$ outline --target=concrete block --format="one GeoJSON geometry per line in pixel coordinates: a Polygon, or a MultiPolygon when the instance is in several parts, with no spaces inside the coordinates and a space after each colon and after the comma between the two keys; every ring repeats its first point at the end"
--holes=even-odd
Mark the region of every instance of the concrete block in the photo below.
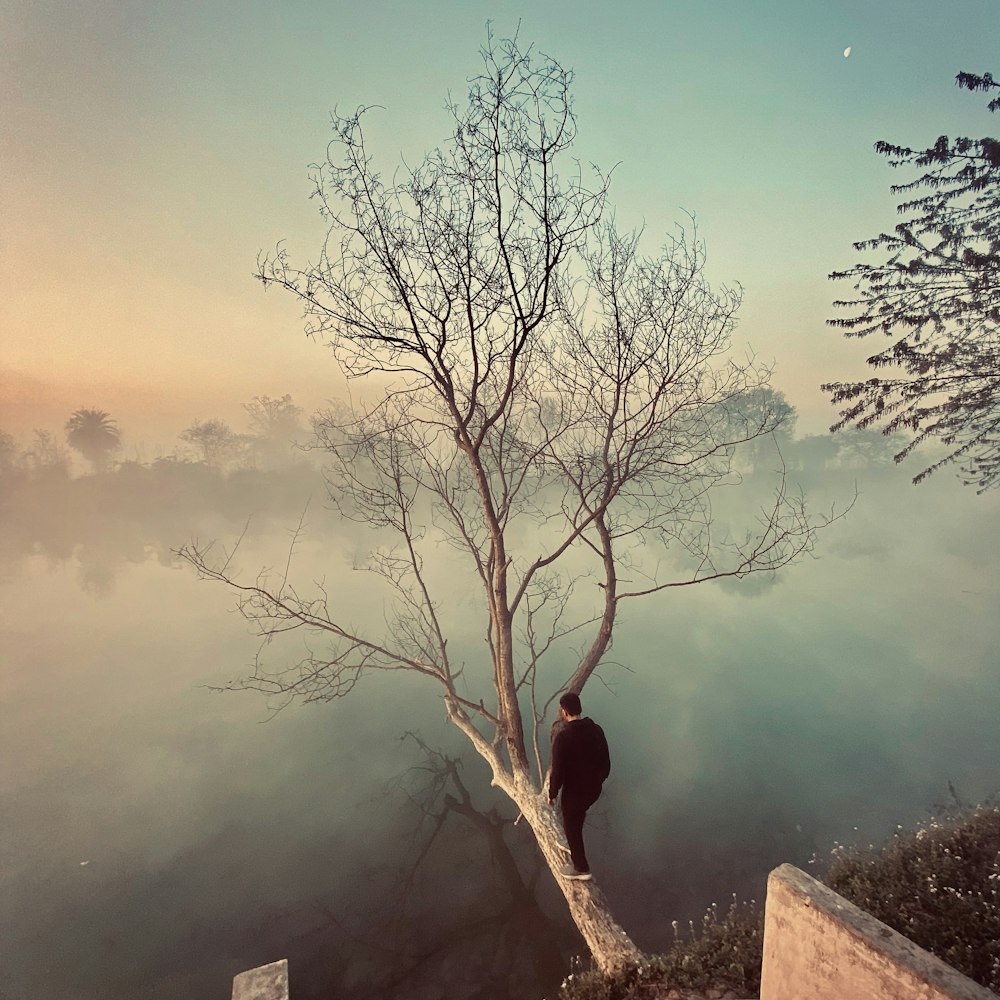
{"type": "Polygon", "coordinates": [[[289,1000],[288,975],[288,964],[286,959],[244,972],[235,977],[233,983],[232,1000],[289,1000]]]}
{"type": "Polygon", "coordinates": [[[966,977],[797,868],[784,863],[769,876],[765,911],[764,952],[760,1000],[997,1000],[997,995],[966,977]]]}

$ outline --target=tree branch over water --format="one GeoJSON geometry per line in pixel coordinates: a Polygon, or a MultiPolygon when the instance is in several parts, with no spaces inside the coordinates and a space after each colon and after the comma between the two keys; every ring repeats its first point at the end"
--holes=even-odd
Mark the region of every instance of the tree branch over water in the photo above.
{"type": "MultiPolygon", "coordinates": [[[[260,261],[259,280],[292,293],[304,307],[308,333],[327,342],[346,374],[372,387],[359,403],[319,414],[313,426],[328,455],[327,483],[335,510],[373,532],[367,569],[389,596],[383,624],[355,624],[331,602],[321,581],[308,592],[264,574],[249,582],[213,563],[208,549],[193,544],[180,552],[204,577],[229,584],[265,646],[283,633],[302,632],[323,647],[288,667],[258,669],[237,683],[285,699],[323,700],[347,695],[366,671],[410,671],[435,682],[450,720],[465,734],[531,827],[550,869],[559,871],[562,835],[542,795],[543,769],[537,731],[553,694],[561,685],[579,692],[600,667],[612,642],[621,601],[710,580],[778,570],[810,550],[824,518],[813,520],[782,478],[754,524],[739,538],[713,526],[712,491],[738,483],[731,463],[737,447],[772,432],[782,417],[759,400],[771,373],[753,357],[734,357],[729,346],[741,295],[739,288],[712,289],[704,275],[705,251],[693,219],[647,257],[639,233],[621,234],[605,212],[609,179],[598,171],[585,173],[571,153],[576,134],[568,71],[547,56],[490,34],[465,107],[451,103],[452,135],[417,166],[400,168],[388,182],[376,167],[363,128],[369,109],[336,116],[328,160],[314,169],[315,195],[331,228],[317,264],[297,269],[284,247],[260,261]],[[485,643],[458,661],[453,648],[469,641],[448,596],[459,589],[464,602],[476,597],[485,643]],[[649,585],[634,587],[622,578],[635,570],[649,585]]],[[[598,886],[559,880],[568,905],[599,966],[610,970],[637,960],[640,953],[612,918],[598,886]]]]}

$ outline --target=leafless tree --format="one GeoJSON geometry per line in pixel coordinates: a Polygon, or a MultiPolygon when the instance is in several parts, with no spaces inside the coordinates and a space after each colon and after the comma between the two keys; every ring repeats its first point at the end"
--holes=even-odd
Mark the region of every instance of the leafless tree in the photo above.
{"type": "Polygon", "coordinates": [[[286,444],[301,430],[300,419],[302,409],[293,403],[291,395],[286,393],[280,399],[262,395],[254,396],[250,402],[246,403],[243,407],[249,418],[253,432],[260,437],[282,439],[286,444]]]}
{"type": "Polygon", "coordinates": [[[224,420],[214,418],[205,421],[197,420],[180,434],[180,438],[191,446],[202,462],[211,468],[222,470],[240,462],[247,450],[248,438],[233,431],[224,420]]]}
{"type": "MultiPolygon", "coordinates": [[[[620,234],[606,212],[608,177],[595,170],[588,176],[570,154],[577,131],[570,98],[571,74],[552,59],[492,35],[482,51],[484,70],[470,82],[467,105],[449,104],[454,126],[448,142],[387,180],[376,168],[362,129],[367,110],[336,118],[327,162],[315,168],[316,196],[331,228],[317,263],[296,268],[283,248],[260,261],[259,279],[292,293],[304,306],[310,335],[327,340],[345,372],[374,389],[350,407],[320,415],[314,426],[329,455],[328,489],[337,510],[394,542],[374,547],[368,566],[396,596],[387,625],[368,630],[338,612],[321,586],[306,594],[284,573],[243,580],[228,553],[192,544],[181,553],[205,577],[229,584],[265,643],[288,631],[310,635],[306,656],[291,666],[258,665],[237,685],[285,699],[327,700],[347,695],[366,671],[411,671],[436,686],[451,721],[489,765],[493,782],[516,803],[553,872],[563,865],[561,830],[545,798],[541,728],[552,699],[562,690],[581,691],[608,652],[621,606],[677,588],[777,569],[812,548],[815,526],[779,476],[772,501],[739,537],[713,531],[711,491],[734,480],[729,463],[737,445],[772,431],[773,413],[748,419],[745,396],[767,386],[769,373],[752,358],[732,357],[729,347],[740,290],[711,290],[704,274],[705,252],[692,223],[652,258],[640,252],[640,236],[620,234]],[[437,588],[446,563],[449,586],[466,574],[466,594],[479,593],[485,647],[466,657],[448,622],[453,613],[437,588]]],[[[612,917],[598,884],[558,880],[573,917],[600,968],[608,971],[639,960],[640,952],[612,917]]]]}
{"type": "Polygon", "coordinates": [[[249,419],[252,431],[249,443],[251,449],[261,462],[264,468],[280,469],[289,467],[295,462],[294,443],[303,430],[300,420],[302,409],[294,403],[290,394],[284,394],[280,399],[262,395],[255,396],[243,407],[249,419]]]}

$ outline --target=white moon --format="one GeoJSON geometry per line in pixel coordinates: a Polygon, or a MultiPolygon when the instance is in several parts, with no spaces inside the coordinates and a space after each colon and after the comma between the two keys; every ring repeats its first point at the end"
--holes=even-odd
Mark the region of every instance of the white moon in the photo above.
{"type": "Polygon", "coordinates": [[[849,46],[843,51],[843,56],[845,59],[849,57],[851,53],[853,47],[849,46]]]}

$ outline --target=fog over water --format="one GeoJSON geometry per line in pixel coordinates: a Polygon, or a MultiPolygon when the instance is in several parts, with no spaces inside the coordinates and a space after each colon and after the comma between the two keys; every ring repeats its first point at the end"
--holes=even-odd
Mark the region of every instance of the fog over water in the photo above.
{"type": "MultiPolygon", "coordinates": [[[[260,695],[209,691],[243,671],[257,648],[226,592],[173,563],[168,551],[195,535],[233,539],[256,510],[239,560],[246,569],[277,562],[306,497],[313,497],[294,571],[305,581],[324,573],[334,599],[360,617],[382,608],[349,568],[365,541],[322,508],[319,474],[304,467],[277,475],[210,477],[155,504],[142,499],[152,472],[83,477],[50,485],[28,504],[6,495],[0,599],[0,815],[1,998],[226,997],[232,974],[289,956],[295,997],[504,995],[508,954],[516,958],[513,995],[541,995],[580,946],[545,871],[532,898],[516,894],[505,848],[528,884],[535,864],[528,833],[486,786],[485,767],[467,753],[454,781],[435,752],[457,758],[464,750],[431,686],[402,674],[364,679],[347,700],[327,705],[292,705],[272,717],[260,695]],[[535,953],[510,928],[534,927],[535,953]]],[[[684,589],[625,609],[609,662],[584,693],[585,711],[604,725],[612,746],[614,774],[587,827],[594,870],[621,921],[644,949],[668,946],[673,919],[685,921],[732,893],[760,898],[768,870],[785,860],[804,866],[838,841],[881,839],[949,797],[949,781],[961,799],[976,801],[1000,788],[1000,637],[996,495],[978,497],[944,473],[916,488],[878,445],[859,455],[809,437],[791,447],[790,464],[816,506],[860,496],[849,516],[822,534],[815,556],[769,579],[684,589]]],[[[749,501],[733,490],[723,520],[749,501]]],[[[471,606],[455,599],[456,621],[471,606]]],[[[482,633],[470,615],[468,636],[482,633]]]]}
{"type": "MultiPolygon", "coordinates": [[[[782,452],[815,511],[858,503],[818,539],[815,557],[768,577],[676,590],[623,608],[606,662],[584,691],[584,707],[609,733],[614,773],[586,828],[592,864],[617,918],[644,950],[670,945],[673,921],[698,920],[710,903],[761,896],[771,867],[826,858],[834,841],[878,840],[953,796],[973,802],[1000,789],[999,494],[978,497],[944,470],[916,489],[909,480],[933,455],[898,469],[878,435],[819,435],[836,417],[821,383],[867,378],[870,346],[824,328],[848,286],[822,277],[859,259],[851,247],[900,221],[889,185],[910,180],[871,148],[878,139],[922,149],[941,134],[983,136],[994,125],[983,97],[954,86],[956,72],[985,73],[997,55],[995,2],[577,5],[456,2],[436,5],[230,4],[11,2],[4,6],[3,298],[0,362],[0,1000],[226,999],[236,972],[288,957],[294,1000],[548,998],[583,945],[527,831],[448,722],[435,687],[403,673],[365,678],[346,701],[272,709],[259,694],[211,691],[245,672],[258,647],[225,589],[199,580],[172,552],[195,538],[231,542],[245,530],[240,567],[283,567],[291,529],[309,504],[291,578],[304,587],[319,577],[350,621],[383,623],[385,590],[351,571],[373,540],[325,509],[319,463],[286,447],[316,409],[383,391],[379,373],[355,383],[302,328],[300,303],[257,286],[255,255],[287,247],[294,262],[348,263],[315,200],[308,164],[325,163],[332,109],[365,108],[365,147],[387,186],[454,133],[446,102],[463,103],[484,42],[511,36],[571,71],[578,140],[558,174],[572,191],[599,165],[612,184],[604,218],[659,244],[687,217],[710,250],[703,272],[714,288],[745,288],[733,360],[770,370],[799,415],[800,439],[783,432],[782,452]],[[118,423],[120,448],[71,451],[65,425],[83,411],[118,423]]],[[[473,674],[486,668],[475,588],[458,587],[444,547],[432,566],[455,653],[473,674]]],[[[775,455],[752,447],[738,458],[748,486],[713,495],[716,530],[748,524],[774,484],[775,455]]],[[[571,641],[545,680],[555,688],[573,662],[571,641]]],[[[672,554],[644,551],[637,569],[672,554]]]]}

